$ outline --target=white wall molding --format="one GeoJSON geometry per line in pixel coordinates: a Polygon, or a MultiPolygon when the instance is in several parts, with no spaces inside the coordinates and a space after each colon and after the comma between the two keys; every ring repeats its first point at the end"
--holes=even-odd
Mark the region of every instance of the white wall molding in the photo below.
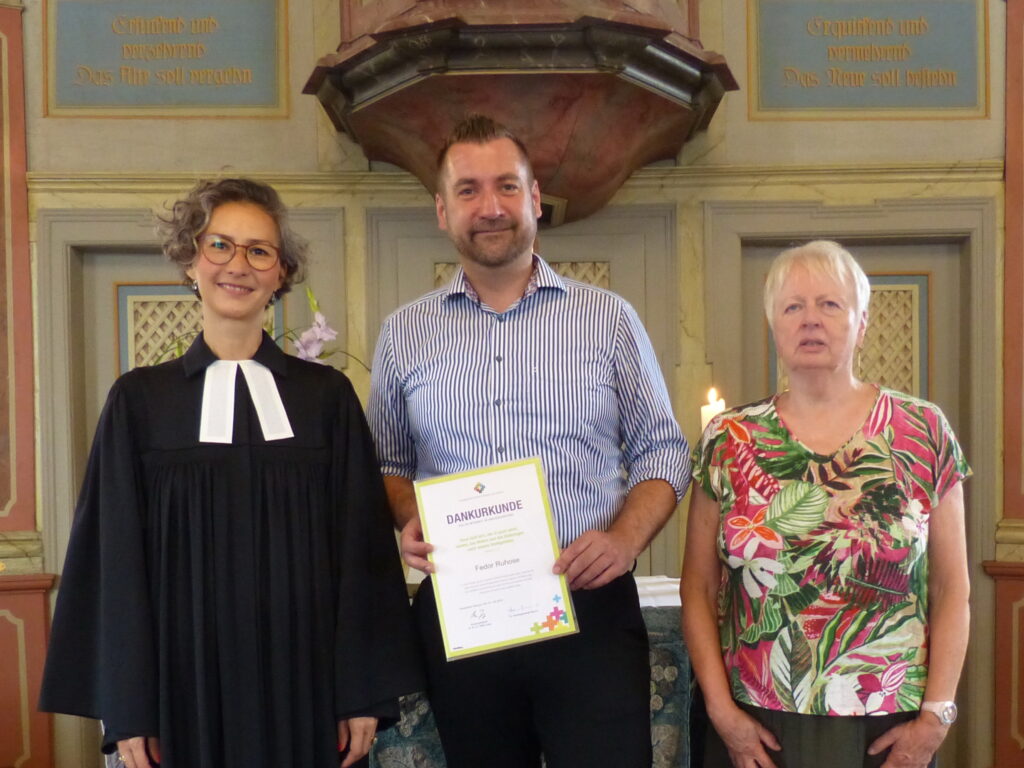
{"type": "MultiPolygon", "coordinates": [[[[786,166],[700,165],[639,168],[625,184],[624,190],[639,190],[670,187],[760,185],[846,184],[974,182],[1002,182],[1004,163],[998,159],[965,162],[786,166]]],[[[200,178],[213,178],[233,175],[221,170],[186,172],[107,172],[65,173],[37,172],[28,174],[29,193],[59,193],[92,194],[114,191],[125,191],[154,194],[179,193],[190,187],[200,178]]],[[[344,193],[420,193],[429,201],[428,193],[416,178],[404,172],[337,171],[333,172],[281,173],[246,172],[244,175],[269,183],[286,193],[333,194],[344,193]]]]}

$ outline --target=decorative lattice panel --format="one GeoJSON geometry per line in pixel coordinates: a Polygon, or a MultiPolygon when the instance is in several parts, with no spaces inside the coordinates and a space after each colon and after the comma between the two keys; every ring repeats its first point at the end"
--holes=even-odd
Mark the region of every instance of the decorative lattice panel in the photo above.
{"type": "Polygon", "coordinates": [[[873,288],[869,311],[869,322],[856,373],[862,380],[876,382],[903,392],[920,395],[920,383],[919,376],[921,352],[921,335],[918,321],[919,315],[919,296],[915,286],[877,286],[873,288]]]}
{"type": "MultiPolygon", "coordinates": [[[[869,308],[869,321],[863,345],[855,365],[855,373],[860,379],[921,397],[928,397],[922,385],[923,361],[927,360],[927,329],[922,326],[922,307],[921,284],[915,282],[886,284],[881,282],[882,278],[873,278],[869,308]]],[[[788,388],[788,377],[782,366],[778,366],[776,380],[777,391],[781,392],[788,388]]],[[[774,348],[771,353],[774,360],[774,348]]]]}
{"type": "MultiPolygon", "coordinates": [[[[550,264],[554,271],[561,276],[607,289],[610,289],[610,262],[554,262],[550,264]]],[[[440,287],[450,282],[457,268],[458,263],[434,263],[434,287],[440,287]]]]}
{"type": "Polygon", "coordinates": [[[434,263],[434,288],[446,285],[451,282],[459,265],[456,263],[447,262],[443,263],[434,263]]]}
{"type": "MultiPolygon", "coordinates": [[[[150,284],[117,284],[117,323],[119,338],[119,372],[123,373],[137,366],[157,364],[178,356],[188,348],[201,328],[201,303],[185,286],[154,283],[150,284]]],[[[267,308],[264,327],[271,336],[276,336],[276,329],[283,326],[283,313],[281,301],[267,308]]]]}
{"type": "Polygon", "coordinates": [[[561,276],[607,289],[610,289],[610,262],[556,262],[551,265],[555,272],[561,276]]]}
{"type": "Polygon", "coordinates": [[[151,365],[176,356],[176,342],[180,340],[186,349],[201,328],[201,303],[194,297],[188,296],[161,298],[134,297],[129,301],[130,317],[130,343],[129,358],[132,367],[143,365],[151,365]]]}

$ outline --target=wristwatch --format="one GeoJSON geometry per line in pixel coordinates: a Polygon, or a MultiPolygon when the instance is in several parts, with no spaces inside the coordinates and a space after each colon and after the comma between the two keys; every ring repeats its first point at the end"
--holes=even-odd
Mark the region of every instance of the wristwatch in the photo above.
{"type": "Polygon", "coordinates": [[[951,725],[956,721],[958,714],[958,709],[955,701],[926,701],[921,704],[920,711],[927,711],[933,713],[943,725],[947,726],[951,725]]]}

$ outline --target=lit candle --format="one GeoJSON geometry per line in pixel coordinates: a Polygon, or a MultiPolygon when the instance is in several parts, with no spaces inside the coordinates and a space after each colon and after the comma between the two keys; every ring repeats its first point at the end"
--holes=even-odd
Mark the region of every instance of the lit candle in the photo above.
{"type": "Polygon", "coordinates": [[[725,403],[724,398],[718,398],[718,392],[713,386],[708,392],[708,404],[701,406],[701,431],[703,432],[713,418],[725,410],[725,403]]]}

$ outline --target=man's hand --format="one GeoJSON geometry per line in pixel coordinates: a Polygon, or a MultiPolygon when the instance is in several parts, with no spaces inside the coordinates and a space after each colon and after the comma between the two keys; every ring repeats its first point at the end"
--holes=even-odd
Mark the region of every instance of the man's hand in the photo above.
{"type": "Polygon", "coordinates": [[[868,749],[868,755],[876,755],[892,747],[882,768],[925,768],[928,764],[941,744],[948,730],[948,726],[944,726],[930,713],[923,712],[916,719],[894,726],[873,742],[868,749]]]}
{"type": "Polygon", "coordinates": [[[605,532],[591,530],[585,532],[563,550],[553,567],[553,573],[558,574],[566,573],[571,589],[593,589],[606,585],[631,569],[636,556],[623,536],[611,531],[605,532]]]}
{"type": "Polygon", "coordinates": [[[433,545],[425,542],[419,517],[413,517],[402,528],[400,538],[400,547],[403,559],[410,567],[428,574],[435,571],[434,565],[427,559],[427,555],[434,550],[433,545]]]}

